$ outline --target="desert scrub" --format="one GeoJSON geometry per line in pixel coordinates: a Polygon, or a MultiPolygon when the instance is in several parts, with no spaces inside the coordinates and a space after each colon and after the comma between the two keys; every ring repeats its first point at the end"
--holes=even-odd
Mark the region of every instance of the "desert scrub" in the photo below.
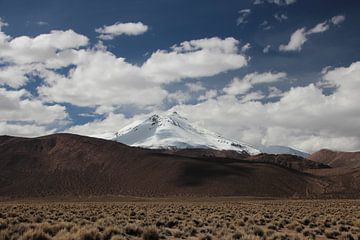
{"type": "Polygon", "coordinates": [[[65,203],[0,203],[0,240],[35,239],[68,240],[108,240],[131,239],[291,239],[360,239],[360,200],[330,200],[325,201],[317,200],[308,201],[264,200],[221,200],[213,199],[209,202],[189,200],[156,200],[150,201],[129,202],[65,203]]]}

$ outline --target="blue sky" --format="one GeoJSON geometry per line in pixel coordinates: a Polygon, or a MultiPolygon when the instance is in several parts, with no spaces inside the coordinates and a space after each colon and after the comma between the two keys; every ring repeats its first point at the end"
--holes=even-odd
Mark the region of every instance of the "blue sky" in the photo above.
{"type": "Polygon", "coordinates": [[[346,150],[360,150],[360,110],[357,106],[357,90],[359,86],[360,18],[360,2],[355,0],[313,1],[300,0],[196,1],[165,0],[151,1],[36,1],[1,0],[0,5],[1,28],[0,43],[0,119],[0,134],[35,136],[65,131],[100,137],[103,133],[116,131],[132,121],[141,119],[155,112],[177,111],[199,124],[230,137],[257,145],[282,144],[310,151],[325,147],[346,150]],[[99,36],[104,32],[109,39],[99,36]]]}

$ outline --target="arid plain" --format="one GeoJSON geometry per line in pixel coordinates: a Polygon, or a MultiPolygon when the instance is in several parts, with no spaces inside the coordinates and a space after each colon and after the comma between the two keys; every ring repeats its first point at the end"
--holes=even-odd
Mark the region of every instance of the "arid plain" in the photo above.
{"type": "Polygon", "coordinates": [[[256,200],[232,198],[208,198],[203,199],[121,199],[117,201],[101,202],[34,202],[4,202],[0,204],[0,239],[42,240],[51,239],[57,240],[74,239],[91,240],[146,239],[272,239],[360,239],[360,200],[256,200]]]}

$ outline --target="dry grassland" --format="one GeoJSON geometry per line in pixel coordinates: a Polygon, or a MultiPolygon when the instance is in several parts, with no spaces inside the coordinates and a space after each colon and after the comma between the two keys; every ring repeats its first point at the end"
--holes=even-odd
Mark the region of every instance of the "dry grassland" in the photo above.
{"type": "Polygon", "coordinates": [[[51,202],[47,203],[33,202],[27,203],[23,202],[13,203],[6,202],[0,203],[0,240],[18,239],[23,240],[43,240],[52,239],[56,240],[75,239],[88,240],[155,239],[360,239],[360,200],[324,200],[302,201],[270,200],[222,200],[209,201],[177,200],[166,201],[162,200],[122,202],[88,202],[78,203],[65,202],[61,203],[51,202]]]}

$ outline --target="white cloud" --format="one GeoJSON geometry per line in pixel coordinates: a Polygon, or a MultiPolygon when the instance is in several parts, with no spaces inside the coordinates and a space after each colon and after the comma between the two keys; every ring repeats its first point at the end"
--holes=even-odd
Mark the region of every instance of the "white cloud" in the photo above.
{"type": "Polygon", "coordinates": [[[216,37],[182,42],[179,46],[173,46],[171,51],[159,50],[152,54],[149,59],[145,62],[141,68],[144,74],[156,82],[161,83],[168,83],[174,81],[178,81],[185,78],[192,78],[213,76],[222,72],[241,68],[247,64],[247,58],[243,55],[239,53],[238,47],[239,41],[233,38],[220,39],[216,37]]]}
{"type": "Polygon", "coordinates": [[[268,88],[268,92],[269,92],[267,97],[270,98],[281,97],[283,96],[283,92],[279,89],[277,87],[271,86],[268,88]]]}
{"type": "Polygon", "coordinates": [[[253,4],[256,5],[263,4],[264,2],[264,0],[254,0],[253,4]]]}
{"type": "Polygon", "coordinates": [[[167,98],[167,100],[173,103],[182,104],[186,103],[191,99],[191,95],[187,92],[184,92],[179,90],[171,93],[168,93],[167,98]]]}
{"type": "Polygon", "coordinates": [[[199,96],[198,99],[200,101],[212,99],[218,96],[218,91],[214,89],[213,89],[206,91],[204,95],[199,96]]]}
{"type": "Polygon", "coordinates": [[[275,15],[274,13],[274,17],[278,22],[282,22],[288,19],[288,16],[283,13],[276,13],[275,15]]]}
{"type": "Polygon", "coordinates": [[[272,27],[267,20],[265,20],[258,26],[265,30],[270,30],[272,27]]]}
{"type": "Polygon", "coordinates": [[[193,105],[179,105],[173,109],[193,121],[205,124],[205,126],[215,131],[224,133],[228,137],[249,142],[256,145],[261,144],[276,144],[292,146],[311,152],[324,148],[330,148],[336,150],[354,151],[360,149],[360,112],[358,106],[360,99],[358,92],[360,85],[360,62],[356,62],[347,67],[334,68],[323,73],[323,81],[327,81],[337,87],[334,93],[326,96],[321,89],[312,84],[302,87],[295,87],[285,92],[275,91],[283,96],[279,101],[264,103],[252,99],[261,98],[261,93],[249,93],[251,101],[245,101],[230,95],[225,95],[193,105]]]}
{"type": "Polygon", "coordinates": [[[49,23],[44,21],[39,21],[35,23],[40,26],[45,26],[49,25],[49,23]]]}
{"type": "Polygon", "coordinates": [[[55,132],[55,129],[49,130],[44,126],[40,126],[32,124],[16,124],[8,123],[0,121],[0,131],[1,135],[21,136],[22,137],[34,137],[46,135],[51,134],[55,132]]]}
{"type": "Polygon", "coordinates": [[[268,0],[268,2],[273,3],[279,5],[290,5],[296,3],[297,0],[268,0]]]}
{"type": "Polygon", "coordinates": [[[281,6],[292,5],[290,4],[296,3],[297,0],[254,0],[253,4],[256,5],[260,4],[264,4],[266,2],[275,4],[281,6]]]}
{"type": "Polygon", "coordinates": [[[45,105],[40,101],[36,99],[32,99],[30,93],[23,89],[16,91],[10,91],[0,87],[0,121],[14,121],[29,122],[33,122],[39,125],[44,125],[53,123],[57,121],[61,121],[66,119],[67,115],[65,107],[58,105],[45,105]]]}
{"type": "Polygon", "coordinates": [[[48,84],[38,88],[39,94],[48,101],[61,102],[68,102],[80,106],[92,106],[105,105],[109,106],[116,105],[133,105],[142,106],[159,104],[166,96],[167,92],[161,88],[161,86],[147,79],[144,75],[139,67],[128,63],[123,58],[119,58],[107,51],[91,50],[82,50],[77,52],[76,67],[73,68],[67,76],[55,74],[53,73],[43,76],[48,84]]]}
{"type": "Polygon", "coordinates": [[[178,52],[182,53],[187,52],[191,52],[201,50],[207,50],[216,52],[229,53],[235,53],[238,51],[238,47],[239,41],[231,37],[230,37],[223,39],[216,37],[212,37],[214,38],[207,38],[195,40],[187,41],[183,42],[178,45],[175,45],[171,47],[174,52],[178,52]]]}
{"type": "Polygon", "coordinates": [[[7,85],[13,88],[18,88],[24,85],[25,83],[28,79],[26,75],[28,73],[32,71],[33,70],[28,67],[30,66],[19,66],[16,65],[12,66],[7,66],[0,68],[0,86],[3,85],[7,85]]]}
{"type": "Polygon", "coordinates": [[[2,32],[0,32],[0,61],[16,64],[44,63],[48,67],[54,67],[47,63],[63,57],[62,54],[71,53],[64,50],[75,49],[88,45],[88,38],[82,35],[76,33],[72,30],[62,31],[54,30],[47,34],[41,34],[33,38],[26,36],[22,36],[14,38],[13,39],[2,32]]]}
{"type": "Polygon", "coordinates": [[[230,84],[226,86],[223,90],[226,93],[230,95],[238,95],[243,94],[247,92],[252,88],[252,84],[248,81],[235,77],[230,84]]]}
{"type": "Polygon", "coordinates": [[[253,73],[246,75],[244,79],[245,81],[249,81],[254,84],[264,83],[268,83],[275,82],[282,80],[285,78],[286,78],[287,74],[283,72],[274,73],[272,72],[259,73],[255,72],[256,73],[253,73]]]}
{"type": "Polygon", "coordinates": [[[331,26],[330,24],[332,23],[335,25],[341,24],[340,23],[345,20],[345,16],[338,15],[329,20],[323,22],[318,24],[312,28],[308,30],[304,27],[297,30],[291,35],[289,43],[285,45],[283,44],[279,46],[279,50],[282,51],[301,51],[304,44],[308,39],[309,36],[313,34],[322,33],[329,30],[331,26]]]}
{"type": "Polygon", "coordinates": [[[126,118],[123,114],[119,113],[120,114],[112,113],[110,112],[104,119],[98,120],[91,122],[85,123],[87,124],[73,126],[66,131],[66,132],[95,137],[108,138],[112,135],[105,135],[114,133],[118,131],[124,127],[135,122],[140,120],[138,119],[144,119],[145,115],[140,114],[135,116],[132,118],[126,118]]]}
{"type": "Polygon", "coordinates": [[[71,30],[65,31],[52,31],[47,34],[41,34],[35,37],[21,36],[13,38],[0,31],[0,62],[5,63],[0,68],[0,86],[5,85],[15,88],[23,87],[32,76],[40,77],[44,83],[37,87],[37,91],[44,102],[70,103],[78,106],[97,107],[104,104],[107,108],[132,105],[134,107],[158,106],[166,99],[167,93],[163,85],[171,82],[189,78],[196,78],[212,76],[224,72],[240,68],[247,64],[247,59],[238,48],[239,41],[233,38],[220,39],[216,37],[212,38],[186,41],[172,47],[169,51],[159,50],[153,53],[142,66],[128,63],[124,58],[118,57],[110,52],[100,43],[93,48],[88,47],[88,38],[71,30]],[[57,71],[62,68],[70,66],[70,70],[64,73],[57,71]]]}
{"type": "Polygon", "coordinates": [[[53,105],[45,105],[39,100],[32,97],[30,93],[23,89],[10,91],[0,87],[0,133],[4,134],[22,136],[36,136],[53,133],[59,127],[61,127],[68,123],[68,115],[64,107],[57,104],[53,105]]]}
{"type": "Polygon", "coordinates": [[[338,15],[333,17],[332,17],[331,21],[334,25],[338,25],[345,21],[346,20],[346,16],[344,15],[338,15]]]}
{"type": "Polygon", "coordinates": [[[328,21],[323,22],[318,24],[314,27],[308,31],[307,30],[307,35],[313,34],[316,33],[321,33],[326,31],[329,30],[330,26],[329,27],[328,21]]]}
{"type": "Polygon", "coordinates": [[[246,43],[241,49],[241,52],[246,52],[251,48],[251,44],[250,43],[246,43]]]}
{"type": "Polygon", "coordinates": [[[234,78],[230,84],[226,86],[223,90],[226,94],[231,95],[239,95],[247,93],[248,91],[252,89],[254,85],[262,83],[270,83],[282,80],[286,78],[287,74],[283,72],[275,73],[270,72],[260,73],[255,72],[255,73],[248,74],[243,78],[242,79],[238,78],[234,78]]]}
{"type": "Polygon", "coordinates": [[[260,91],[254,91],[256,92],[252,92],[245,95],[240,98],[240,102],[243,103],[249,102],[252,101],[260,100],[265,98],[265,95],[260,91]]]}
{"type": "Polygon", "coordinates": [[[267,45],[263,50],[263,53],[269,53],[270,49],[271,49],[271,45],[267,45]]]}
{"type": "Polygon", "coordinates": [[[247,19],[248,17],[251,13],[251,9],[243,9],[238,12],[239,14],[239,15],[237,19],[236,24],[239,25],[247,23],[247,19]]]}
{"type": "Polygon", "coordinates": [[[0,16],[0,30],[1,32],[2,28],[8,26],[8,22],[7,24],[0,16]]]}
{"type": "Polygon", "coordinates": [[[280,51],[299,51],[301,50],[303,45],[307,40],[306,33],[306,29],[304,28],[302,28],[297,30],[291,35],[289,43],[286,45],[280,45],[279,48],[280,51]]]}
{"type": "Polygon", "coordinates": [[[193,83],[185,83],[185,85],[189,90],[191,92],[197,92],[202,91],[207,89],[202,85],[202,83],[198,81],[199,82],[193,83]]]}
{"type": "Polygon", "coordinates": [[[104,26],[95,30],[95,31],[101,34],[97,37],[103,40],[110,40],[114,39],[116,36],[125,35],[140,35],[148,31],[148,26],[143,24],[142,22],[132,23],[133,22],[126,23],[122,23],[118,22],[112,25],[106,26],[104,26]]]}
{"type": "Polygon", "coordinates": [[[238,41],[232,38],[221,39],[217,38],[210,38],[183,42],[177,46],[173,46],[171,51],[158,50],[150,56],[142,66],[133,65],[107,51],[106,49],[85,49],[73,51],[69,55],[65,54],[63,58],[75,65],[67,76],[57,74],[47,71],[40,71],[47,84],[38,88],[40,94],[46,101],[67,102],[80,106],[95,106],[104,105],[108,106],[123,105],[147,106],[161,104],[166,97],[167,91],[163,89],[162,84],[189,78],[212,76],[225,71],[240,68],[247,64],[246,57],[238,52],[238,41]]]}

